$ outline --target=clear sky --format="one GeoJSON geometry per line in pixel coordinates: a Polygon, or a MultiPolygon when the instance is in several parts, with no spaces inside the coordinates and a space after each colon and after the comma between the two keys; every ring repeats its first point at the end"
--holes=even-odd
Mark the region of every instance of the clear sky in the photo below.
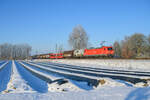
{"type": "Polygon", "coordinates": [[[122,40],[124,36],[130,35],[136,32],[142,33],[146,35],[150,34],[150,0],[0,0],[0,44],[6,42],[15,44],[22,43],[26,43],[30,44],[33,48],[33,52],[37,51],[43,53],[41,52],[46,52],[50,50],[54,50],[54,46],[57,42],[57,44],[61,44],[67,49],[69,49],[68,43],[68,36],[72,31],[73,27],[79,24],[83,26],[87,33],[90,39],[90,43],[94,46],[99,46],[100,42],[104,40],[107,41],[107,44],[110,45],[116,40],[122,40]]]}

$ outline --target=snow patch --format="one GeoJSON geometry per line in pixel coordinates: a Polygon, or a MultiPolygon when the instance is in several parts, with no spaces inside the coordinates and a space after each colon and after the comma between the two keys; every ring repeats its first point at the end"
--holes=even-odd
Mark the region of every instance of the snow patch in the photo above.
{"type": "Polygon", "coordinates": [[[63,92],[76,91],[83,91],[81,89],[70,82],[69,81],[65,83],[60,85],[56,82],[52,83],[53,84],[48,84],[48,91],[53,92],[63,92]]]}

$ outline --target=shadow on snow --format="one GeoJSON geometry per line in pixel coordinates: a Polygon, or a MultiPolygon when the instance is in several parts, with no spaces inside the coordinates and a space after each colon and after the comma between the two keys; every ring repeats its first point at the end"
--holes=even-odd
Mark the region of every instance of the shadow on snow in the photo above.
{"type": "Polygon", "coordinates": [[[75,85],[81,89],[89,91],[89,90],[93,90],[93,86],[89,86],[87,82],[80,82],[72,80],[70,80],[71,83],[75,85]]]}
{"type": "Polygon", "coordinates": [[[26,69],[17,62],[15,62],[17,68],[19,73],[23,79],[27,82],[28,85],[36,91],[42,93],[44,93],[48,91],[48,86],[46,82],[33,75],[26,69]]]}
{"type": "Polygon", "coordinates": [[[7,87],[7,85],[10,79],[11,73],[12,66],[11,68],[11,66],[12,62],[9,62],[5,67],[0,70],[0,92],[4,91],[7,87]]]}
{"type": "Polygon", "coordinates": [[[138,88],[133,91],[130,93],[129,94],[125,100],[149,100],[150,96],[150,87],[146,87],[144,88],[138,88]]]}
{"type": "MultiPolygon", "coordinates": [[[[69,78],[66,79],[69,79],[70,82],[79,88],[85,90],[90,91],[88,90],[93,90],[93,86],[88,84],[88,82],[84,81],[86,82],[81,81],[83,82],[80,81],[72,80],[69,78]]],[[[23,63],[29,66],[34,69],[39,71],[50,75],[56,77],[62,78],[67,78],[65,77],[62,76],[64,75],[60,76],[62,75],[53,74],[53,73],[42,70],[39,68],[26,63],[23,63]]]]}

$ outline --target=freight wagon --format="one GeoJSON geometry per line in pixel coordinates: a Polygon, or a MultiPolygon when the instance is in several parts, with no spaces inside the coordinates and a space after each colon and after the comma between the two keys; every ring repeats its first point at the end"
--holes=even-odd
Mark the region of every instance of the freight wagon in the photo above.
{"type": "Polygon", "coordinates": [[[101,57],[113,57],[114,55],[114,51],[112,47],[113,46],[103,46],[100,48],[85,49],[80,49],[68,51],[65,51],[61,53],[53,53],[38,55],[31,57],[34,59],[55,59],[70,58],[85,58],[94,57],[92,58],[101,57]]]}

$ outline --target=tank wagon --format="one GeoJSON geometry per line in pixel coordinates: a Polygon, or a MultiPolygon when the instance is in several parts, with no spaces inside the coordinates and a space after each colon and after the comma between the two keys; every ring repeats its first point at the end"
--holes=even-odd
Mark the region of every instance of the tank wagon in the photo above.
{"type": "Polygon", "coordinates": [[[50,58],[50,54],[39,54],[41,55],[36,55],[32,56],[32,59],[49,59],[50,58]]]}

